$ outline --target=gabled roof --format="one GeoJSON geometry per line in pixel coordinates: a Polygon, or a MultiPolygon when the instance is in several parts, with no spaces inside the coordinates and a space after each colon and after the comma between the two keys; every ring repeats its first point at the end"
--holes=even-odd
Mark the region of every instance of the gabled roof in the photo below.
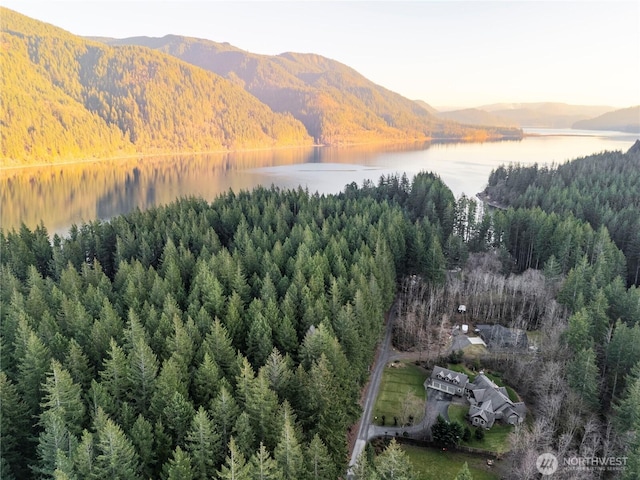
{"type": "Polygon", "coordinates": [[[476,401],[480,404],[479,408],[484,409],[488,409],[493,412],[496,412],[502,410],[507,407],[514,407],[513,402],[509,399],[507,390],[503,387],[499,387],[490,379],[483,374],[479,374],[476,378],[473,383],[469,384],[467,388],[471,390],[476,401]]]}
{"type": "Polygon", "coordinates": [[[438,366],[434,366],[430,379],[443,380],[454,385],[458,385],[462,387],[466,386],[468,383],[468,376],[465,374],[457,372],[438,366]]]}

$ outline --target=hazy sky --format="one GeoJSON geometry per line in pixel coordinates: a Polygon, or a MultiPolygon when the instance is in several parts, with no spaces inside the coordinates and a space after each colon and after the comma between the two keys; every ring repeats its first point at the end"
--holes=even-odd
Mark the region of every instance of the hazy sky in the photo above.
{"type": "Polygon", "coordinates": [[[238,2],[208,1],[60,1],[0,0],[0,4],[34,18],[54,24],[75,34],[122,38],[132,36],[161,36],[172,33],[224,42],[255,53],[274,54],[290,51],[321,54],[353,67],[372,81],[412,99],[422,99],[435,106],[477,106],[489,103],[547,101],[624,107],[640,104],[640,1],[521,2],[509,1],[438,1],[389,2],[371,1],[276,2],[270,1],[238,2]]]}

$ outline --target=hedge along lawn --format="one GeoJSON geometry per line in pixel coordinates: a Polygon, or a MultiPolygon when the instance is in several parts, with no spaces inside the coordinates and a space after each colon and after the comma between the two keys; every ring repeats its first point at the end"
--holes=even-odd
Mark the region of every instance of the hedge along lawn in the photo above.
{"type": "Polygon", "coordinates": [[[474,480],[497,480],[501,477],[486,464],[486,458],[482,456],[452,451],[444,451],[437,449],[425,448],[408,445],[402,445],[402,449],[406,452],[409,459],[413,465],[416,473],[416,480],[453,480],[466,461],[468,463],[469,469],[474,480]]]}
{"type": "Polygon", "coordinates": [[[513,426],[504,424],[500,421],[496,421],[491,429],[484,431],[486,436],[481,440],[477,440],[474,435],[476,427],[471,426],[465,417],[470,407],[463,405],[451,404],[448,409],[448,414],[450,421],[457,421],[464,427],[469,427],[472,433],[471,439],[466,442],[462,441],[461,445],[482,449],[498,453],[505,453],[510,449],[509,438],[509,434],[514,430],[513,426]]]}
{"type": "MultiPolygon", "coordinates": [[[[427,372],[423,369],[409,362],[401,362],[397,361],[386,366],[383,372],[380,388],[373,412],[374,418],[373,422],[377,425],[382,425],[382,416],[386,416],[385,425],[390,426],[394,425],[394,416],[400,417],[402,413],[402,404],[408,392],[413,392],[423,403],[426,399],[424,382],[428,376],[427,372]]],[[[420,410],[420,415],[414,419],[414,423],[420,422],[424,414],[424,404],[420,410]]]]}

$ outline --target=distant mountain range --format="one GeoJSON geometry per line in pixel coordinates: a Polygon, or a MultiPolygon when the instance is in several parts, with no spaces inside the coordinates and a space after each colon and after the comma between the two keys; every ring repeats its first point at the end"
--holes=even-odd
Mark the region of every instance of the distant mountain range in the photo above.
{"type": "Polygon", "coordinates": [[[508,125],[521,127],[556,128],[571,128],[575,122],[592,118],[614,110],[614,107],[606,106],[572,105],[562,103],[540,102],[538,103],[500,103],[481,106],[476,108],[442,112],[437,113],[440,117],[451,119],[465,123],[491,125],[508,125]]]}
{"type": "Polygon", "coordinates": [[[339,145],[359,143],[461,140],[468,141],[523,137],[521,127],[612,129],[639,131],[638,106],[614,112],[614,107],[570,105],[561,103],[502,103],[441,113],[423,100],[411,100],[375,84],[345,64],[314,54],[286,53],[274,56],[254,54],[224,43],[172,35],[160,38],[138,37],[123,39],[78,37],[56,27],[30,18],[0,7],[1,34],[0,62],[0,165],[63,161],[142,153],[170,153],[312,145],[339,145]]]}
{"type": "Polygon", "coordinates": [[[482,109],[474,108],[470,108],[468,109],[464,109],[452,111],[438,112],[436,111],[435,115],[444,118],[462,123],[473,125],[489,125],[505,127],[520,127],[519,123],[515,120],[503,117],[498,114],[494,114],[482,109]]]}
{"type": "Polygon", "coordinates": [[[574,124],[572,128],[580,129],[621,131],[633,133],[640,133],[640,105],[605,113],[595,118],[579,121],[574,124]]]}

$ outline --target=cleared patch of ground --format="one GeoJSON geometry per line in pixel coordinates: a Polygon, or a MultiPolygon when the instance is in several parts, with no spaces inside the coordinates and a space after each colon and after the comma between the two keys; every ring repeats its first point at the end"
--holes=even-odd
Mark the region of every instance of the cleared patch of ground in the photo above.
{"type": "Polygon", "coordinates": [[[373,412],[374,417],[373,423],[377,425],[383,425],[381,416],[385,415],[385,426],[394,426],[394,417],[398,418],[399,426],[402,421],[402,417],[413,413],[415,423],[419,422],[424,415],[425,395],[424,382],[428,375],[426,370],[412,363],[404,361],[395,361],[388,364],[384,370],[378,395],[373,412]],[[413,397],[413,405],[407,405],[407,399],[413,397]],[[411,408],[412,412],[407,412],[407,408],[411,408]]]}
{"type": "Polygon", "coordinates": [[[491,467],[486,464],[486,457],[457,452],[406,445],[402,445],[402,449],[406,452],[416,471],[418,480],[453,480],[466,461],[474,480],[496,480],[500,478],[498,471],[498,465],[491,467]]]}

